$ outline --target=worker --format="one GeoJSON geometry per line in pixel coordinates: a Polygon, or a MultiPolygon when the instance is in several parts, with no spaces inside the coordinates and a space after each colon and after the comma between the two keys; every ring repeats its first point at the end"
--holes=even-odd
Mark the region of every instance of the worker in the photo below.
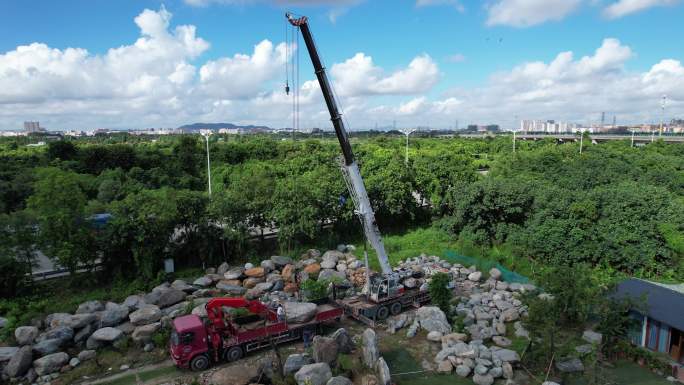
{"type": "Polygon", "coordinates": [[[285,312],[283,307],[282,304],[278,303],[277,312],[277,316],[278,322],[284,322],[285,320],[285,312]]]}

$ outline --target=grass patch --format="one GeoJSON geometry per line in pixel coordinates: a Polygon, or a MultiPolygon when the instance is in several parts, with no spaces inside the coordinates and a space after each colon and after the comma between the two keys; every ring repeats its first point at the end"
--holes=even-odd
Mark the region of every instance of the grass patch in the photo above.
{"type": "Polygon", "coordinates": [[[406,373],[419,371],[423,370],[417,359],[412,356],[409,351],[403,348],[398,348],[388,351],[384,351],[382,354],[388,365],[392,374],[392,380],[398,385],[472,385],[472,380],[462,378],[453,374],[437,374],[432,372],[428,372],[411,374],[403,374],[406,373]]]}
{"type": "MultiPolygon", "coordinates": [[[[610,384],[648,385],[665,385],[672,384],[662,377],[653,373],[647,369],[639,366],[631,361],[618,361],[613,368],[601,368],[599,375],[600,379],[603,383],[610,384]]],[[[585,374],[585,376],[567,378],[567,384],[572,385],[587,385],[591,383],[585,374]]]]}

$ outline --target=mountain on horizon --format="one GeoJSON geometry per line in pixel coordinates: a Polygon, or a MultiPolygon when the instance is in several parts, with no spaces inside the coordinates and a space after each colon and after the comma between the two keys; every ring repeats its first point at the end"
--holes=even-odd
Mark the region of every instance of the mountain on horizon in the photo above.
{"type": "Polygon", "coordinates": [[[177,128],[187,131],[212,130],[216,130],[224,128],[232,129],[237,128],[237,129],[252,130],[273,130],[267,126],[245,125],[236,125],[232,123],[195,123],[191,124],[186,124],[177,128]]]}

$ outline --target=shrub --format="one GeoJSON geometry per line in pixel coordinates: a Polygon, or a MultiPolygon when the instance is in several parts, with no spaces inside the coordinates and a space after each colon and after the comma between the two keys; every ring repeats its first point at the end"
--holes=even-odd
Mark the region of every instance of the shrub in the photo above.
{"type": "Polygon", "coordinates": [[[433,275],[431,278],[428,289],[431,296],[432,303],[436,305],[449,317],[450,313],[450,304],[453,293],[448,289],[449,277],[447,274],[439,272],[433,275]]]}

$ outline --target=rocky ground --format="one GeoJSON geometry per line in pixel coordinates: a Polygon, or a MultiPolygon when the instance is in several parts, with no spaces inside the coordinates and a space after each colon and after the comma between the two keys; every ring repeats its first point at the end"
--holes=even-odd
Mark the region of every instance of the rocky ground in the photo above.
{"type": "MultiPolygon", "coordinates": [[[[169,329],[172,318],[189,313],[206,316],[204,305],[214,296],[242,296],[267,302],[276,299],[284,300],[289,321],[304,321],[314,315],[316,307],[299,301],[307,293],[300,293],[298,283],[308,279],[329,280],[334,278],[350,287],[348,295],[360,290],[365,281],[365,269],[354,253],[353,247],[342,246],[324,253],[311,249],[297,260],[284,256],[274,256],[256,266],[249,263],[242,266],[234,266],[224,263],[191,282],[179,280],[156,287],[150,292],[130,296],[121,303],[93,301],[83,303],[72,313],[56,313],[14,330],[16,346],[0,348],[0,363],[3,379],[22,384],[41,384],[58,383],[61,375],[98,356],[98,352],[107,347],[125,348],[132,346],[143,351],[154,351],[153,335],[169,329]]],[[[426,290],[430,276],[436,272],[451,273],[458,298],[453,308],[453,315],[461,318],[465,330],[453,330],[444,313],[436,307],[423,307],[417,311],[404,313],[387,321],[387,335],[404,334],[408,338],[432,344],[439,349],[432,359],[424,359],[424,369],[472,379],[473,383],[487,385],[499,380],[508,384],[515,384],[515,369],[519,358],[518,353],[511,349],[507,325],[511,324],[516,338],[528,338],[528,333],[519,321],[527,312],[519,297],[522,293],[536,290],[534,286],[503,282],[499,270],[493,269],[485,274],[472,267],[466,267],[423,255],[400,263],[396,269],[406,278],[402,283],[409,289],[426,290]]],[[[342,328],[334,335],[317,337],[309,353],[297,353],[283,358],[287,374],[292,375],[299,385],[346,385],[350,379],[338,373],[350,375],[355,383],[389,385],[390,370],[378,347],[378,331],[368,329],[353,335],[342,328]],[[364,370],[341,370],[337,357],[357,354],[364,370]]],[[[272,361],[263,356],[259,364],[237,363],[245,370],[233,370],[230,366],[202,375],[204,383],[229,383],[238,385],[244,379],[251,381],[267,378],[272,371],[272,361]]]]}

